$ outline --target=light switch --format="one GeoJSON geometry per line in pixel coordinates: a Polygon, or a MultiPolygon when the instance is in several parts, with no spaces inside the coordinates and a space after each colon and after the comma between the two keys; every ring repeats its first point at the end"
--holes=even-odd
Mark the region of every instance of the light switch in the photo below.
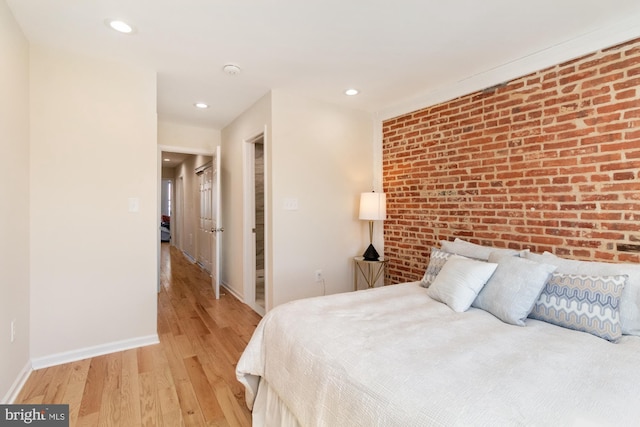
{"type": "Polygon", "coordinates": [[[285,210],[294,211],[298,210],[299,206],[298,205],[298,199],[296,198],[285,198],[283,204],[283,209],[285,210]]]}
{"type": "Polygon", "coordinates": [[[130,197],[128,200],[129,212],[135,213],[139,212],[139,198],[135,197],[130,197]]]}

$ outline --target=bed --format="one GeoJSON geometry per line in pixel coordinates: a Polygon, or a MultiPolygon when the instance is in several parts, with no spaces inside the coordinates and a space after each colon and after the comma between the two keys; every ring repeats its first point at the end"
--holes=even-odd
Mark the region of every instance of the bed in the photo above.
{"type": "MultiPolygon", "coordinates": [[[[565,426],[640,425],[640,266],[565,260],[548,254],[486,252],[482,257],[467,257],[464,250],[434,250],[422,281],[295,301],[274,308],[262,319],[237,365],[237,379],[244,385],[247,405],[252,410],[254,425],[351,426],[565,426]],[[592,331],[583,331],[575,316],[548,308],[548,300],[558,303],[550,285],[558,278],[576,277],[593,287],[593,277],[604,278],[605,293],[614,292],[613,309],[601,312],[618,321],[613,327],[600,318],[592,331]],[[513,263],[529,267],[522,282],[532,281],[531,268],[549,272],[524,317],[516,318],[522,325],[505,320],[503,314],[483,306],[481,296],[492,287],[497,277],[513,279],[513,263]],[[491,273],[473,274],[473,281],[486,281],[478,288],[464,287],[464,301],[475,295],[469,306],[455,304],[447,293],[438,294],[439,284],[460,281],[460,263],[479,262],[496,265],[491,273]],[[559,316],[559,322],[544,317],[550,314],[559,316]]],[[[601,306],[605,298],[600,294],[593,304],[601,306]]],[[[518,296],[527,291],[516,286],[518,296]]],[[[569,312],[575,305],[567,304],[569,312]]]]}

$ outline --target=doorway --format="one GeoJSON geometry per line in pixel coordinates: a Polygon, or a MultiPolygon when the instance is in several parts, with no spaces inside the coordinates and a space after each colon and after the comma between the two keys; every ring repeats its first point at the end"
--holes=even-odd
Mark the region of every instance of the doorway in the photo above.
{"type": "MultiPolygon", "coordinates": [[[[170,232],[169,244],[176,247],[192,262],[196,262],[210,274],[212,270],[212,258],[211,244],[207,245],[208,238],[199,232],[206,230],[211,235],[211,226],[207,221],[211,221],[211,209],[205,206],[210,205],[212,180],[211,175],[212,153],[198,150],[182,150],[159,146],[158,157],[158,217],[158,258],[160,262],[160,247],[162,242],[166,240],[166,229],[170,232]],[[201,196],[208,200],[203,203],[201,196]],[[210,170],[205,172],[207,165],[210,170]],[[203,176],[202,181],[199,175],[203,176]]],[[[158,268],[158,283],[160,283],[160,272],[158,268]]]]}
{"type": "Polygon", "coordinates": [[[254,199],[255,237],[255,303],[264,309],[266,307],[265,302],[265,216],[265,194],[264,189],[265,185],[264,172],[264,149],[263,138],[254,143],[254,199]]]}
{"type": "Polygon", "coordinates": [[[244,177],[245,184],[244,219],[245,239],[244,252],[245,302],[261,315],[265,315],[268,304],[269,293],[268,254],[266,249],[268,245],[268,235],[266,225],[268,223],[267,212],[265,208],[267,198],[266,171],[267,165],[264,132],[244,141],[244,177]]]}
{"type": "Polygon", "coordinates": [[[165,178],[163,175],[161,183],[161,207],[160,238],[161,242],[171,242],[171,221],[173,206],[173,178],[165,178]]]}

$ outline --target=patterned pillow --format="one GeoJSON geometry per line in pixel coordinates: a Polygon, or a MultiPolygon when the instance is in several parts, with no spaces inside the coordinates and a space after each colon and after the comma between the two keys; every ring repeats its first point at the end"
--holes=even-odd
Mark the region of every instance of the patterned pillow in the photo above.
{"type": "Polygon", "coordinates": [[[431,252],[429,263],[424,275],[420,283],[421,286],[428,288],[431,284],[446,262],[451,256],[457,256],[455,257],[466,258],[432,247],[431,252]]]}
{"type": "Polygon", "coordinates": [[[528,258],[558,266],[557,273],[578,274],[597,276],[629,275],[620,299],[620,320],[622,327],[622,334],[640,336],[640,264],[636,263],[612,263],[592,261],[582,261],[562,258],[545,251],[543,255],[530,253],[526,255],[528,258]]]}
{"type": "Polygon", "coordinates": [[[605,276],[593,276],[573,274],[553,273],[542,292],[529,317],[571,329],[589,333],[608,340],[613,341],[621,337],[622,333],[619,310],[620,298],[628,277],[627,275],[605,276]]]}

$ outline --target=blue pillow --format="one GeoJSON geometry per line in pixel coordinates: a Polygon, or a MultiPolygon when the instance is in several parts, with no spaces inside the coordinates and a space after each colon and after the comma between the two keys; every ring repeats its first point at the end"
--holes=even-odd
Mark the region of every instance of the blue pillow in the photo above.
{"type": "Polygon", "coordinates": [[[506,323],[521,326],[525,325],[525,320],[530,313],[549,277],[556,267],[548,264],[540,263],[517,257],[503,257],[498,261],[498,265],[493,275],[486,284],[472,305],[488,312],[506,323]]]}

